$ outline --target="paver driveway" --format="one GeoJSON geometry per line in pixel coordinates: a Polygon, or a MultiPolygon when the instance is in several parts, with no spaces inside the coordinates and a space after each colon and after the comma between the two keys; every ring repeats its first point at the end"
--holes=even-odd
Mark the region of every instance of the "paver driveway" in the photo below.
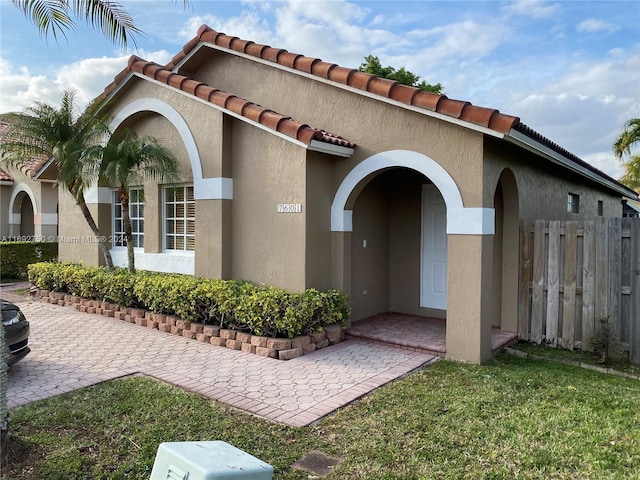
{"type": "Polygon", "coordinates": [[[310,424],[339,407],[394,379],[436,359],[432,356],[353,339],[289,361],[276,360],[202,343],[98,315],[82,313],[71,307],[63,307],[37,301],[26,300],[18,303],[31,323],[30,343],[32,351],[25,359],[12,366],[9,373],[8,399],[10,408],[121,376],[139,373],[152,376],[233,406],[287,425],[300,426],[310,424]]]}

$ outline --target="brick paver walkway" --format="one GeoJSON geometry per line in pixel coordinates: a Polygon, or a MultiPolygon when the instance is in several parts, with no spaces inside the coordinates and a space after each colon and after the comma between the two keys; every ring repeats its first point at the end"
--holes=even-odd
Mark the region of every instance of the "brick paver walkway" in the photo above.
{"type": "Polygon", "coordinates": [[[435,356],[352,339],[289,361],[280,361],[198,342],[106,317],[79,312],[71,307],[63,307],[25,299],[20,306],[31,323],[30,355],[10,368],[8,398],[10,408],[115,378],[136,373],[148,375],[266,418],[292,426],[307,425],[378,387],[427,363],[434,361],[435,356]]]}

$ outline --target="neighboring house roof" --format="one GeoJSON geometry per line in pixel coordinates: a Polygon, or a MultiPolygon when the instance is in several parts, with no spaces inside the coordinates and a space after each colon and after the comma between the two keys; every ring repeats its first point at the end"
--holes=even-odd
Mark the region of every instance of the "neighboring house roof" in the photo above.
{"type": "Polygon", "coordinates": [[[483,131],[515,144],[607,187],[629,198],[638,198],[637,193],[524,124],[517,117],[501,113],[497,110],[473,105],[469,102],[451,99],[444,95],[424,92],[417,88],[324,61],[230,36],[202,25],[193,39],[164,67],[135,56],[131,57],[126,68],[120,72],[102,94],[108,96],[124,83],[127,78],[134,72],[153,79],[226,109],[309,145],[314,140],[354,149],[355,144],[338,136],[296,121],[290,118],[224,91],[217,89],[179,73],[182,66],[204,45],[238,54],[256,58],[296,72],[313,76],[390,101],[405,105],[436,117],[483,131]]]}
{"type": "Polygon", "coordinates": [[[10,174],[5,171],[1,169],[0,170],[0,181],[7,182],[13,182],[13,178],[10,174]]]}
{"type": "MultiPolygon", "coordinates": [[[[20,169],[23,173],[31,178],[35,176],[38,171],[47,161],[47,157],[31,157],[23,162],[20,169]]],[[[0,119],[0,138],[4,137],[10,126],[6,121],[0,119]]],[[[0,181],[12,181],[14,180],[10,173],[9,173],[4,170],[0,169],[0,181]]]]}
{"type": "Polygon", "coordinates": [[[627,200],[627,206],[631,209],[635,211],[639,216],[640,214],[640,201],[627,200]]]}

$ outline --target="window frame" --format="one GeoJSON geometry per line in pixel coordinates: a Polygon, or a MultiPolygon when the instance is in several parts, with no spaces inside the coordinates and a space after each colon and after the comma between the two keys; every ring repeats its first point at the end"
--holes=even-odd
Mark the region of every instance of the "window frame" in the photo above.
{"type": "Polygon", "coordinates": [[[567,199],[567,212],[573,214],[579,214],[580,210],[580,195],[572,192],[568,192],[567,199]]]}
{"type": "MultiPolygon", "coordinates": [[[[131,222],[134,249],[139,250],[144,250],[144,213],[145,207],[144,188],[141,186],[134,186],[129,189],[129,214],[131,222]],[[136,205],[138,208],[138,214],[134,216],[132,211],[136,205]],[[132,200],[132,192],[138,192],[135,200],[132,200]],[[140,225],[142,225],[142,229],[140,231],[140,225]]],[[[118,205],[122,211],[122,205],[118,193],[118,189],[113,190],[112,209],[112,225],[111,248],[127,248],[124,230],[123,216],[121,210],[120,216],[116,216],[118,205]],[[118,219],[121,223],[121,229],[117,229],[116,226],[118,219]]]]}
{"type": "Polygon", "coordinates": [[[162,200],[162,248],[163,252],[179,253],[193,253],[195,250],[195,203],[194,188],[192,184],[186,184],[174,186],[162,186],[162,200]],[[183,189],[182,201],[169,201],[169,192],[178,190],[183,189]],[[168,216],[168,205],[174,205],[175,216],[168,216]],[[177,214],[179,204],[182,206],[184,215],[179,217],[177,214]],[[169,222],[173,222],[174,227],[172,232],[168,231],[169,222]],[[174,240],[173,244],[174,248],[169,248],[170,243],[169,240],[170,236],[174,240]],[[189,215],[189,207],[192,204],[193,217],[189,215]],[[175,248],[177,243],[182,243],[183,248],[175,248]],[[182,222],[182,227],[177,227],[180,221],[182,222]],[[190,223],[192,223],[192,233],[190,233],[190,223]],[[176,239],[181,239],[181,242],[177,242],[176,239]]]}

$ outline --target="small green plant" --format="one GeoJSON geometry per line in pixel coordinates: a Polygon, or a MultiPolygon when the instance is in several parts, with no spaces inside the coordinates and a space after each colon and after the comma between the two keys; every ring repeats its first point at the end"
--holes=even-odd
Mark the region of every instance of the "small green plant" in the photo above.
{"type": "Polygon", "coordinates": [[[600,355],[600,359],[598,363],[605,364],[610,364],[611,336],[611,328],[610,315],[602,316],[598,319],[599,323],[599,327],[596,333],[588,340],[591,347],[596,354],[600,355]]]}

